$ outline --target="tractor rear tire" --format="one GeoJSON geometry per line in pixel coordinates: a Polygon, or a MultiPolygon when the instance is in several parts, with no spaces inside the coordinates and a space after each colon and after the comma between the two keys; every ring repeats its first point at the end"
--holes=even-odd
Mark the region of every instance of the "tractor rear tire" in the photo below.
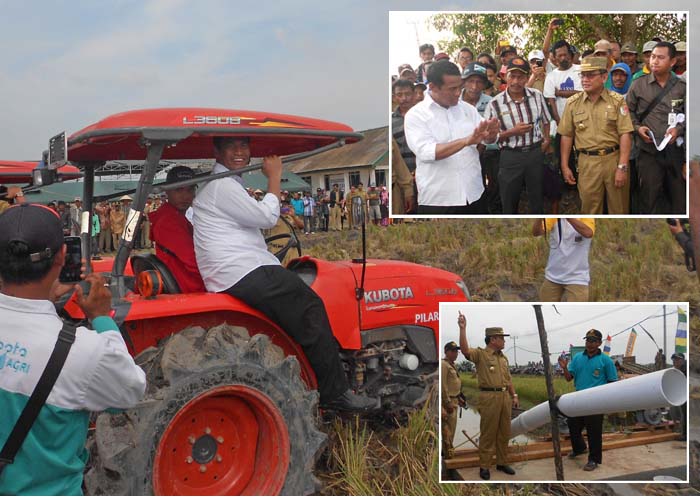
{"type": "Polygon", "coordinates": [[[145,398],[137,407],[119,414],[103,413],[97,419],[95,436],[89,443],[92,465],[85,477],[86,493],[93,495],[270,495],[275,494],[292,495],[311,494],[318,490],[319,484],[313,473],[315,463],[325,447],[327,437],[316,428],[318,393],[307,389],[301,378],[299,363],[295,357],[287,357],[266,335],[258,334],[250,338],[245,328],[222,324],[207,331],[199,327],[188,328],[170,337],[158,347],[145,350],[135,359],[147,374],[148,384],[145,398]]]}

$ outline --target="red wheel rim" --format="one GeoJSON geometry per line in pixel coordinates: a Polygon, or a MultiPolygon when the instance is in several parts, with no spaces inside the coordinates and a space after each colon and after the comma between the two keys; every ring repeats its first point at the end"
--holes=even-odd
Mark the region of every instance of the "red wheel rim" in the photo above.
{"type": "Polygon", "coordinates": [[[247,386],[222,386],[208,390],[190,401],[177,412],[162,435],[155,454],[153,470],[153,490],[156,495],[275,495],[281,491],[289,465],[290,447],[288,431],[284,418],[274,403],[263,393],[247,386]]]}

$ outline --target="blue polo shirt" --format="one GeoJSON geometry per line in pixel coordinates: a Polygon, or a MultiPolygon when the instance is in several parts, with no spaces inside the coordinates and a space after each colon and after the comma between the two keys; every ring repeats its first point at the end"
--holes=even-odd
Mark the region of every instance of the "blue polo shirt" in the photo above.
{"type": "Polygon", "coordinates": [[[617,380],[617,372],[613,362],[609,356],[603,354],[599,349],[596,354],[591,357],[585,351],[576,355],[568,365],[568,370],[574,378],[574,384],[577,391],[599,386],[617,380]]]}

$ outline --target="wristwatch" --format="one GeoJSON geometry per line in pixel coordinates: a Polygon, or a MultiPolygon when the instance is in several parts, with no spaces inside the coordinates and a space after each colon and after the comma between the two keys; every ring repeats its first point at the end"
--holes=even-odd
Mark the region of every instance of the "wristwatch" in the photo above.
{"type": "Polygon", "coordinates": [[[617,169],[623,172],[627,173],[629,169],[628,170],[628,166],[624,164],[619,164],[617,167],[617,169]]]}

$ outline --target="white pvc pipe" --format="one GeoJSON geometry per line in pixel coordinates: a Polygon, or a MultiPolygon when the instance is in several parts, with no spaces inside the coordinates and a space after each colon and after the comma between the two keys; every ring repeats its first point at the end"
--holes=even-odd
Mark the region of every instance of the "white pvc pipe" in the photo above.
{"type": "MultiPolygon", "coordinates": [[[[558,408],[564,415],[572,417],[651,409],[668,406],[679,406],[686,402],[687,394],[687,380],[683,373],[674,368],[670,368],[614,382],[588,389],[562,395],[558,401],[558,408]]],[[[511,437],[526,433],[550,422],[549,402],[544,402],[521,414],[511,422],[511,437]]]]}

